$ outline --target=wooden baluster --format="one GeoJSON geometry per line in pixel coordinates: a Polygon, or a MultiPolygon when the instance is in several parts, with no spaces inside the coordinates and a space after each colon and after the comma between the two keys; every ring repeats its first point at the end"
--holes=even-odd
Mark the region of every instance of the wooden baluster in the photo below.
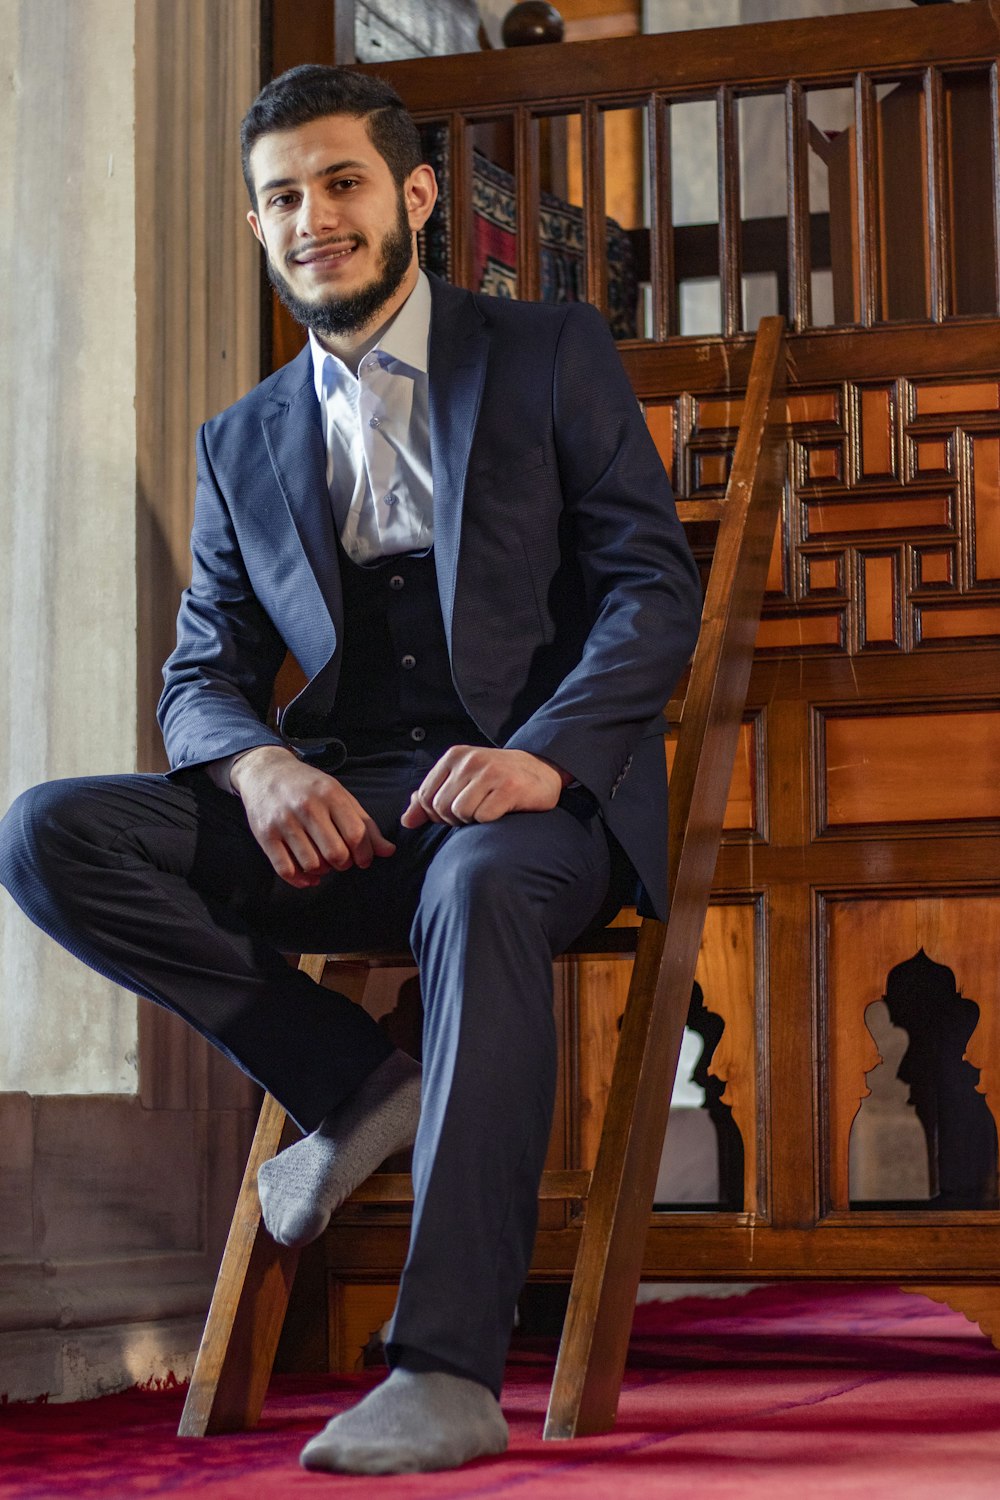
{"type": "Polygon", "coordinates": [[[582,114],[583,208],[584,212],[586,299],[607,315],[607,260],[604,173],[604,146],[603,113],[591,99],[584,103],[582,114]]]}
{"type": "Polygon", "coordinates": [[[924,133],[926,172],[928,252],[930,276],[930,315],[937,323],[949,314],[951,301],[948,270],[950,262],[946,187],[946,139],[944,124],[942,79],[939,70],[932,67],[925,71],[923,80],[924,100],[924,133]]]}
{"type": "Polygon", "coordinates": [[[518,106],[514,119],[517,256],[517,297],[528,300],[539,300],[541,293],[539,242],[539,134],[538,121],[526,107],[518,106]]]}
{"type": "Polygon", "coordinates": [[[878,206],[876,159],[876,133],[874,88],[870,76],[859,72],[854,81],[855,163],[859,322],[865,327],[871,327],[880,318],[878,206]]]}
{"type": "Polygon", "coordinates": [[[990,70],[991,136],[991,184],[993,196],[994,244],[994,257],[997,301],[996,310],[1000,313],[1000,80],[998,76],[1000,65],[994,62],[990,70]]]}
{"type": "Polygon", "coordinates": [[[788,316],[793,329],[799,333],[812,325],[811,256],[807,150],[808,130],[805,94],[799,82],[792,80],[786,84],[785,95],[787,201],[787,252],[789,287],[788,316]]]}
{"type": "Polygon", "coordinates": [[[741,243],[739,169],[739,140],[736,99],[731,87],[723,86],[718,89],[716,99],[718,156],[719,246],[719,268],[721,283],[722,331],[726,338],[738,333],[742,327],[741,243]]]}
{"type": "Polygon", "coordinates": [[[672,195],[671,123],[669,101],[655,95],[648,108],[647,123],[650,166],[650,251],[653,310],[653,338],[661,342],[679,332],[678,325],[672,195]]]}
{"type": "Polygon", "coordinates": [[[478,291],[473,282],[472,150],[470,130],[464,116],[457,112],[451,115],[449,122],[449,206],[451,256],[449,270],[451,279],[456,285],[478,291]]]}

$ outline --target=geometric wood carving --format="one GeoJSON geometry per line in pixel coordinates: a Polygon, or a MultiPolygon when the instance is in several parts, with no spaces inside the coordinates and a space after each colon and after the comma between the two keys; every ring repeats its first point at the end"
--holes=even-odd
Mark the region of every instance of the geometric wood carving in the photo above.
{"type": "MultiPolygon", "coordinates": [[[[928,1169],[928,1206],[941,1209],[996,1208],[998,1132],[985,1102],[977,1092],[978,1074],[964,1058],[966,1046],[979,1018],[979,1005],[958,992],[952,970],[933,961],[922,949],[888,973],[883,1007],[892,1031],[905,1039],[894,1082],[903,1086],[923,1133],[928,1169]]],[[[894,1184],[874,1194],[859,1191],[851,1181],[851,1203],[873,1197],[900,1200],[908,1196],[894,1184]]],[[[875,1137],[868,1142],[878,1156],[878,1125],[869,1110],[869,1124],[875,1126],[875,1137]]],[[[893,1149],[893,1137],[882,1136],[882,1154],[893,1149]]],[[[879,1076],[870,1075],[873,1093],[879,1076]]],[[[878,1006],[866,1012],[867,1021],[878,1006]]],[[[864,1120],[864,1107],[856,1124],[864,1120]]]]}
{"type": "MultiPolygon", "coordinates": [[[[720,1102],[729,1107],[743,1142],[744,1170],[743,1201],[746,1211],[755,1211],[758,1202],[757,1151],[758,1050],[755,1034],[755,909],[752,903],[712,903],[708,909],[695,976],[703,994],[705,1009],[721,1018],[724,1026],[707,1071],[710,1076],[726,1082],[720,1102]]],[[[618,1025],[628,988],[632,963],[618,958],[576,959],[577,977],[579,1142],[581,1168],[592,1168],[596,1155],[619,1034],[618,1025]]]]}
{"type": "Polygon", "coordinates": [[[727,1084],[719,1102],[729,1106],[743,1143],[744,1171],[743,1209],[750,1213],[758,1210],[757,1153],[757,1091],[758,1051],[755,1032],[754,904],[717,904],[709,906],[695,977],[702,990],[706,1009],[722,1018],[725,1025],[707,1072],[727,1084]]]}
{"type": "Polygon", "coordinates": [[[995,935],[1000,924],[1000,896],[939,895],[913,898],[826,899],[828,991],[826,1009],[826,1048],[829,1061],[829,1094],[826,1102],[829,1148],[828,1177],[830,1208],[836,1212],[849,1209],[849,1136],[862,1099],[870,1094],[863,1077],[879,1064],[879,1054],[863,1019],[867,1006],[882,998],[887,974],[922,948],[934,961],[951,969],[961,994],[974,996],[980,1016],[965,1048],[964,1061],[980,1071],[976,1091],[984,1096],[995,1123],[1000,1117],[1000,966],[997,962],[995,935]]]}
{"type": "MultiPolygon", "coordinates": [[[[898,380],[860,380],[787,396],[789,471],[785,514],[768,580],[765,610],[756,648],[762,653],[911,652],[925,643],[990,641],[1000,635],[1000,408],[996,381],[898,380]]],[[[743,402],[739,395],[704,397],[687,394],[645,406],[649,428],[679,494],[689,499],[722,495],[743,402]]]]}

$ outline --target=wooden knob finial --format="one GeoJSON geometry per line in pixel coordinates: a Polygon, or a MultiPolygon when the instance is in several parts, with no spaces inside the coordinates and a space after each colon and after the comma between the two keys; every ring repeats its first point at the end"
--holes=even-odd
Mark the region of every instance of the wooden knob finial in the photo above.
{"type": "Polygon", "coordinates": [[[564,22],[558,11],[545,0],[523,0],[508,12],[502,24],[502,39],[505,47],[511,47],[544,43],[561,42],[564,34],[564,22]]]}

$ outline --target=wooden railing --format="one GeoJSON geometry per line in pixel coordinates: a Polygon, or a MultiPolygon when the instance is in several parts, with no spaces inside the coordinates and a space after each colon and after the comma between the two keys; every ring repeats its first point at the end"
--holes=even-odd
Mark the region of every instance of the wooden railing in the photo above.
{"type": "Polygon", "coordinates": [[[942,323],[958,317],[995,315],[1000,304],[997,16],[988,0],[962,4],[473,54],[395,64],[378,70],[394,82],[420,122],[447,131],[447,210],[451,279],[471,287],[474,267],[473,150],[511,172],[516,238],[515,294],[533,299],[542,295],[540,213],[545,187],[581,206],[585,297],[608,311],[606,126],[612,112],[632,111],[637,125],[633,163],[645,185],[645,206],[631,232],[640,276],[649,284],[636,334],[658,343],[686,332],[681,306],[686,286],[706,278],[718,281],[719,323],[692,332],[736,336],[763,311],[783,311],[795,332],[828,325],[869,327],[888,322],[942,323]],[[716,217],[699,224],[679,222],[677,126],[688,104],[714,105],[716,217]],[[750,160],[744,125],[746,102],[770,97],[781,111],[780,152],[750,160]],[[748,217],[744,211],[747,184],[766,172],[785,177],[785,214],[748,217]],[[776,278],[776,305],[747,312],[747,274],[764,270],[776,278]],[[842,130],[822,130],[815,118],[838,90],[846,109],[842,130]],[[816,272],[830,268],[833,307],[818,308],[816,272]]]}

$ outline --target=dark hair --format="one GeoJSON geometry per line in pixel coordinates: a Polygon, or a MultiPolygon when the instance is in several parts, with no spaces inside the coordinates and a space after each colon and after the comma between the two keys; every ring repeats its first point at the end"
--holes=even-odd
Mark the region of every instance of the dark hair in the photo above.
{"type": "Polygon", "coordinates": [[[240,132],[243,175],[253,206],[257,208],[249,157],[256,141],[265,134],[294,128],[321,117],[342,114],[364,119],[371,143],[387,163],[397,186],[401,187],[411,172],[425,160],[418,130],[394,87],[374,76],[362,74],[347,68],[307,63],[288,70],[265,85],[244,116],[240,132]]]}

